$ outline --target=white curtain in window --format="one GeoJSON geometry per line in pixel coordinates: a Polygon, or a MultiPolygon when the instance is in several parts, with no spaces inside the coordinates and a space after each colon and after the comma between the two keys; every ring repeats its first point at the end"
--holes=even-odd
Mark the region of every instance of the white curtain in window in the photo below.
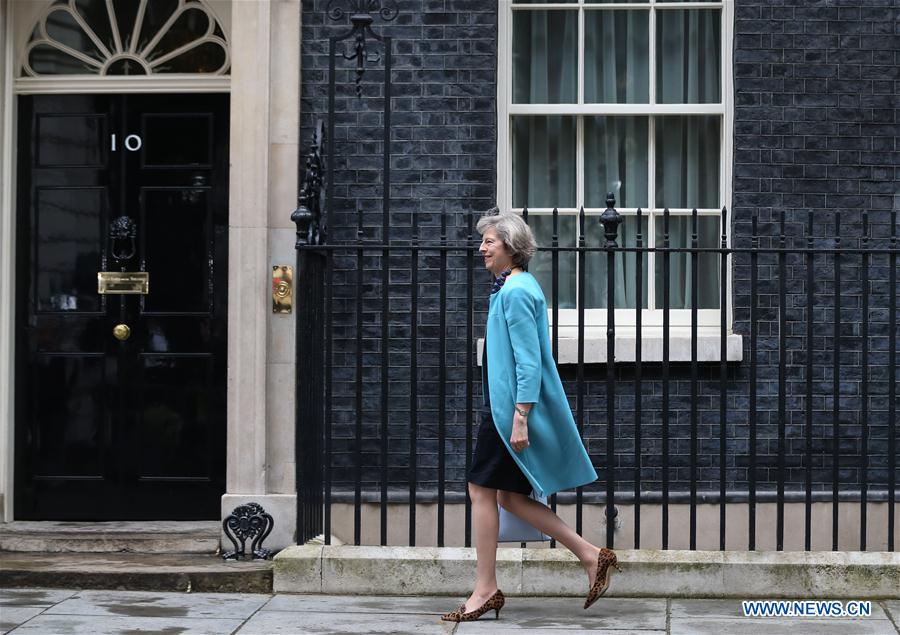
{"type": "MultiPolygon", "coordinates": [[[[557,11],[536,10],[513,12],[513,103],[575,103],[577,99],[578,38],[577,11],[557,11]]],[[[515,117],[512,122],[513,202],[514,207],[574,207],[576,202],[575,183],[575,162],[576,142],[574,117],[535,117],[515,117]]]]}
{"type": "Polygon", "coordinates": [[[612,11],[608,10],[585,11],[585,86],[584,99],[586,103],[649,103],[649,12],[645,10],[612,11]]]}
{"type": "MultiPolygon", "coordinates": [[[[607,274],[608,253],[604,251],[588,252],[586,259],[586,293],[585,304],[586,308],[608,308],[608,295],[607,274]]],[[[614,262],[614,282],[615,288],[614,306],[618,308],[635,308],[637,299],[636,294],[636,252],[620,252],[615,253],[614,262]]],[[[621,247],[636,247],[637,216],[624,216],[618,228],[617,244],[621,247]]],[[[590,217],[586,229],[586,244],[590,247],[602,247],[606,246],[605,230],[598,217],[590,217]]],[[[641,307],[647,307],[647,286],[648,260],[645,253],[643,260],[641,307]]],[[[647,217],[641,217],[642,244],[647,247],[647,217]]]]}
{"type": "MultiPolygon", "coordinates": [[[[585,184],[585,202],[587,207],[605,209],[607,192],[612,192],[619,208],[647,207],[648,137],[648,119],[644,117],[586,117],[584,122],[585,184]]],[[[587,255],[586,308],[607,307],[607,280],[606,276],[607,256],[606,252],[594,252],[587,255]]],[[[618,252],[615,257],[615,307],[636,307],[635,253],[618,252]]],[[[618,245],[625,247],[635,247],[636,217],[625,216],[618,229],[618,245]]],[[[587,246],[605,246],[606,240],[597,216],[589,216],[586,231],[587,246]]],[[[644,218],[642,233],[646,246],[647,226],[644,218]]],[[[646,293],[646,267],[644,291],[646,293]]],[[[642,303],[646,305],[646,294],[642,303]]]]}
{"type": "MultiPolygon", "coordinates": [[[[656,168],[657,206],[673,208],[717,208],[719,203],[720,131],[720,119],[715,116],[669,116],[656,118],[657,163],[656,168]]],[[[691,287],[690,259],[685,253],[670,256],[670,307],[676,309],[690,309],[691,287]]],[[[700,308],[715,308],[718,304],[718,261],[708,255],[700,255],[699,285],[700,308]]],[[[688,218],[673,216],[670,221],[670,247],[690,247],[692,229],[688,218]]],[[[701,247],[716,247],[719,224],[719,217],[702,217],[699,224],[698,239],[701,247]]],[[[656,263],[657,281],[657,305],[662,307],[662,255],[657,253],[656,263]]],[[[657,215],[656,224],[657,245],[662,246],[663,218],[657,215]]]]}
{"type": "MultiPolygon", "coordinates": [[[[717,103],[721,101],[721,33],[720,10],[662,10],[657,12],[657,75],[656,80],[657,102],[670,104],[717,103]]],[[[655,118],[656,163],[655,178],[657,207],[682,208],[717,208],[720,203],[720,170],[721,118],[717,116],[667,116],[655,118]]],[[[670,286],[670,309],[691,309],[692,287],[692,260],[688,253],[669,256],[670,286]]],[[[715,254],[701,254],[698,259],[698,308],[709,309],[719,306],[719,260],[715,254]]],[[[692,223],[689,217],[671,217],[669,239],[671,247],[687,247],[691,245],[692,223]]],[[[718,247],[719,217],[703,217],[699,219],[698,240],[700,247],[718,247]]],[[[663,299],[662,254],[656,254],[656,304],[661,308],[663,299]]],[[[663,220],[657,216],[656,223],[657,246],[662,246],[663,220]]]]}
{"type": "Polygon", "coordinates": [[[573,103],[577,102],[578,35],[577,26],[578,12],[569,10],[556,11],[537,10],[533,11],[514,11],[513,16],[513,103],[573,103]]]}
{"type": "MultiPolygon", "coordinates": [[[[669,309],[690,309],[692,305],[692,279],[693,261],[690,253],[681,252],[669,254],[670,283],[669,288],[669,309]]],[[[714,309],[719,307],[719,273],[720,255],[715,253],[701,253],[698,257],[698,309],[714,309]]],[[[671,216],[669,222],[669,248],[691,248],[692,230],[692,218],[688,216],[671,216]]],[[[718,237],[721,219],[717,216],[699,216],[698,221],[698,246],[702,248],[715,248],[719,246],[718,237]]],[[[664,254],[656,253],[656,307],[663,309],[664,276],[663,271],[664,254]]],[[[657,247],[662,247],[664,243],[662,215],[656,218],[657,226],[657,247]]]]}
{"type": "MultiPolygon", "coordinates": [[[[527,221],[535,235],[539,248],[529,264],[529,272],[537,278],[544,291],[549,307],[552,303],[553,275],[552,252],[544,249],[552,246],[553,226],[553,215],[540,215],[530,214],[527,221]]],[[[574,252],[560,251],[558,258],[557,292],[560,309],[576,309],[576,258],[574,252]]],[[[558,219],[558,247],[575,247],[576,216],[559,214],[558,219]]]]}
{"type": "Polygon", "coordinates": [[[657,68],[656,73],[657,103],[719,103],[721,99],[721,29],[720,10],[667,10],[657,10],[656,16],[657,68]]]}
{"type": "Polygon", "coordinates": [[[572,207],[576,206],[576,137],[574,116],[515,116],[511,123],[513,178],[513,206],[537,208],[572,207]]]}
{"type": "Polygon", "coordinates": [[[584,117],[585,207],[605,209],[607,193],[613,192],[618,207],[633,208],[637,207],[648,208],[648,117],[636,117],[604,116],[604,117],[584,117]]]}
{"type": "MultiPolygon", "coordinates": [[[[584,117],[584,205],[597,211],[605,208],[606,192],[615,192],[618,207],[717,208],[720,204],[720,168],[721,116],[669,115],[654,117],[655,173],[655,200],[648,201],[648,155],[650,120],[647,116],[584,117]]],[[[660,9],[656,11],[656,104],[720,103],[721,99],[721,9],[660,9]]],[[[585,103],[649,103],[649,13],[645,10],[585,10],[585,103]]],[[[575,103],[577,99],[577,12],[558,10],[513,11],[513,103],[575,103]]],[[[514,116],[511,121],[513,207],[574,207],[577,203],[576,180],[576,116],[514,116]]],[[[689,308],[691,295],[690,257],[671,256],[671,308],[689,308]]],[[[605,254],[588,255],[586,307],[603,307],[606,302],[605,254]]],[[[634,255],[616,255],[616,306],[635,307],[634,255]]],[[[700,257],[700,308],[718,307],[719,259],[714,255],[700,257]]],[[[690,246],[691,223],[673,217],[669,235],[671,246],[690,246]]],[[[699,234],[701,246],[715,247],[718,243],[718,217],[701,219],[699,234]]],[[[619,226],[619,245],[633,246],[636,225],[633,218],[619,226]]],[[[601,245],[602,233],[594,216],[589,217],[586,240],[601,245]]],[[[540,244],[549,244],[550,233],[544,219],[533,224],[540,244]]],[[[661,257],[656,257],[657,308],[661,301],[661,257]]],[[[575,259],[561,258],[561,277],[568,268],[575,281],[575,259]]],[[[657,237],[662,235],[661,218],[655,218],[657,237]]],[[[546,265],[540,258],[534,264],[539,274],[546,265]]],[[[566,235],[560,226],[560,241],[566,235]]]]}

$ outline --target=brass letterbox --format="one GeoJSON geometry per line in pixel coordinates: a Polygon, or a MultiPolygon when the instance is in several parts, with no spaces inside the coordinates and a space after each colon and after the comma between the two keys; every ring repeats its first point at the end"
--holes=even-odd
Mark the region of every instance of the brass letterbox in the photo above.
{"type": "Polygon", "coordinates": [[[141,294],[145,295],[149,293],[149,272],[98,272],[98,294],[141,294]]]}

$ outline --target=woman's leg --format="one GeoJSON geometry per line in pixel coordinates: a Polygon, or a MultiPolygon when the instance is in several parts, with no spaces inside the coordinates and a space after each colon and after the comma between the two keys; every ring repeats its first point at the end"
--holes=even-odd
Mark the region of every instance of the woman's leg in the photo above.
{"type": "Polygon", "coordinates": [[[496,555],[499,526],[499,515],[497,507],[497,490],[469,483],[468,487],[472,505],[472,524],[477,560],[475,589],[466,603],[465,611],[471,611],[480,607],[497,591],[496,568],[496,555]]]}
{"type": "Polygon", "coordinates": [[[587,541],[566,524],[548,507],[523,494],[507,491],[499,491],[497,497],[498,502],[507,510],[567,547],[579,560],[586,570],[589,578],[589,584],[593,583],[597,568],[599,548],[587,541]]]}

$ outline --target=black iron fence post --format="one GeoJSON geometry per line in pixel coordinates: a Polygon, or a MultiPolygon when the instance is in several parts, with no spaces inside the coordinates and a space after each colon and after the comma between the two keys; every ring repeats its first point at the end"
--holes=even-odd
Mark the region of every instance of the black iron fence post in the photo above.
{"type": "Polygon", "coordinates": [[[416,526],[417,512],[416,508],[417,490],[418,442],[418,361],[416,353],[418,349],[418,295],[419,280],[418,276],[419,260],[419,216],[413,213],[411,221],[412,229],[410,246],[411,250],[410,257],[410,315],[409,319],[410,335],[410,363],[409,368],[410,388],[409,407],[410,411],[409,466],[409,546],[416,546],[416,526]]]}
{"type": "Polygon", "coordinates": [[[691,381],[690,418],[690,478],[689,541],[690,549],[696,549],[697,523],[697,514],[698,431],[698,318],[699,293],[698,210],[694,207],[691,218],[691,249],[690,254],[691,264],[691,381]]]}
{"type": "Polygon", "coordinates": [[[860,551],[866,551],[868,481],[869,409],[869,389],[868,385],[869,369],[869,344],[868,340],[869,312],[869,256],[868,250],[869,232],[868,213],[863,211],[863,229],[861,262],[862,270],[861,274],[862,282],[862,313],[861,336],[862,355],[861,362],[862,377],[861,382],[861,401],[860,480],[861,491],[860,496],[860,551]]]}
{"type": "Polygon", "coordinates": [[[751,222],[751,247],[749,256],[750,264],[750,332],[749,405],[748,488],[749,492],[748,501],[748,550],[756,550],[756,497],[757,443],[757,371],[758,299],[757,295],[758,287],[759,254],[758,215],[754,211],[751,222]]]}
{"type": "Polygon", "coordinates": [[[841,382],[841,322],[842,300],[841,251],[840,221],[836,220],[835,226],[834,251],[834,277],[833,366],[832,441],[832,549],[837,551],[839,539],[840,451],[841,382]]]}
{"type": "Polygon", "coordinates": [[[295,336],[295,415],[296,543],[301,544],[323,532],[323,461],[324,375],[322,368],[325,362],[324,347],[325,338],[324,275],[324,253],[303,248],[320,245],[324,242],[321,229],[322,141],[322,126],[320,122],[315,131],[312,146],[306,162],[306,175],[299,197],[299,205],[290,218],[296,225],[296,259],[294,307],[296,311],[295,336]]]}
{"type": "MultiPolygon", "coordinates": [[[[585,240],[585,212],[583,206],[579,209],[578,224],[578,283],[577,287],[578,309],[578,331],[577,346],[578,350],[577,365],[576,419],[579,435],[583,436],[584,432],[585,406],[585,337],[586,259],[585,240]]],[[[581,536],[583,524],[583,487],[577,487],[576,492],[576,532],[581,536]]]]}
{"type": "Polygon", "coordinates": [[[670,224],[670,213],[668,208],[664,208],[663,217],[663,261],[662,265],[663,277],[662,375],[662,386],[661,401],[662,405],[661,432],[662,453],[661,496],[661,541],[662,549],[668,549],[669,539],[669,502],[670,432],[669,428],[670,418],[669,406],[670,402],[670,257],[670,238],[669,234],[670,224]]]}
{"type": "Polygon", "coordinates": [[[642,372],[642,317],[644,309],[643,302],[643,251],[642,210],[639,206],[636,212],[636,250],[635,257],[635,332],[636,336],[635,347],[635,362],[634,449],[634,549],[640,549],[641,521],[642,451],[642,397],[643,393],[642,372]]]}
{"type": "Polygon", "coordinates": [[[897,400],[897,272],[899,247],[898,242],[898,220],[900,212],[894,212],[891,221],[890,255],[888,256],[889,268],[889,357],[888,366],[889,370],[888,431],[888,551],[894,551],[896,484],[897,452],[896,433],[897,421],[896,416],[897,400]]]}
{"type": "Polygon", "coordinates": [[[813,238],[814,218],[812,211],[808,211],[808,215],[806,267],[807,278],[806,321],[806,380],[805,455],[806,461],[805,484],[805,537],[804,548],[810,551],[811,543],[812,515],[812,468],[813,446],[813,375],[814,309],[815,302],[814,293],[814,242],[813,238]]]}
{"type": "MultiPolygon", "coordinates": [[[[474,421],[474,413],[473,409],[475,401],[473,393],[474,381],[474,371],[477,365],[475,340],[474,309],[474,261],[475,255],[474,244],[474,218],[472,214],[467,214],[466,238],[468,246],[466,250],[466,330],[467,356],[469,360],[467,365],[465,382],[466,390],[466,398],[465,405],[466,409],[465,474],[469,473],[471,467],[473,450],[472,440],[474,421]]],[[[471,547],[472,512],[471,499],[466,486],[465,513],[465,539],[464,543],[466,547],[471,547]]]]}
{"type": "MultiPolygon", "coordinates": [[[[555,206],[552,211],[551,266],[551,295],[552,305],[551,309],[552,323],[552,349],[554,361],[558,363],[559,357],[559,255],[559,209],[555,206]]],[[[550,506],[553,512],[557,513],[557,497],[554,493],[550,498],[550,506]]],[[[555,548],[557,542],[551,538],[550,547],[555,548]]]]}
{"type": "Polygon", "coordinates": [[[778,340],[778,358],[779,362],[778,379],[778,396],[777,479],[776,524],[776,550],[783,551],[784,529],[785,481],[786,428],[787,424],[786,401],[787,371],[787,291],[787,270],[786,235],[785,226],[786,220],[785,213],[782,209],[780,216],[780,226],[778,260],[779,317],[778,340]]]}
{"type": "Polygon", "coordinates": [[[726,458],[728,409],[727,404],[728,394],[727,343],[727,321],[729,313],[728,300],[729,296],[728,249],[728,219],[727,210],[724,206],[721,212],[721,221],[719,273],[720,295],[719,305],[720,311],[720,360],[719,430],[720,434],[719,443],[719,512],[720,527],[719,548],[723,552],[726,548],[726,494],[727,472],[726,458]]]}
{"type": "Polygon", "coordinates": [[[363,414],[363,277],[365,269],[364,263],[363,234],[363,214],[361,208],[357,213],[356,259],[355,300],[355,355],[355,389],[354,468],[355,477],[354,482],[354,524],[353,539],[355,545],[361,545],[362,501],[362,476],[363,414]]]}
{"type": "Polygon", "coordinates": [[[606,242],[605,246],[607,253],[607,327],[606,331],[607,349],[606,372],[607,411],[606,486],[606,543],[611,549],[614,545],[614,537],[616,510],[614,501],[615,483],[615,318],[615,259],[618,247],[617,241],[618,229],[622,219],[614,207],[616,202],[613,193],[609,192],[606,200],[607,208],[598,219],[603,226],[606,242]]]}

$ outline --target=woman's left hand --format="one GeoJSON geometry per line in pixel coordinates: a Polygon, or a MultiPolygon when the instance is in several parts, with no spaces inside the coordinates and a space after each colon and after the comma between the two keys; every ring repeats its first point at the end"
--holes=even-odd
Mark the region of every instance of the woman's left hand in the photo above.
{"type": "Polygon", "coordinates": [[[510,440],[510,444],[515,452],[520,452],[529,446],[527,424],[527,418],[517,413],[515,413],[513,422],[512,433],[510,440]]]}

